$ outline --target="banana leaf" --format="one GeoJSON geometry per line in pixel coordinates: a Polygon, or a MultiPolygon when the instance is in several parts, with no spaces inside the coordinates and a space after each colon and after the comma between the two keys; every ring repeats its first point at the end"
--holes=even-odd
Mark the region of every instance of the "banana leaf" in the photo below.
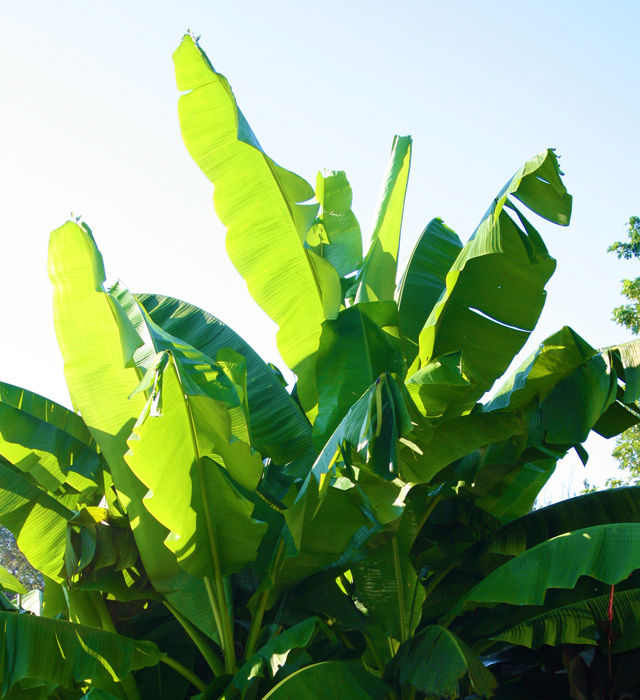
{"type": "Polygon", "coordinates": [[[434,218],[426,227],[419,238],[406,262],[395,296],[398,306],[407,363],[410,367],[418,353],[419,335],[429,315],[445,289],[446,276],[463,246],[457,234],[439,218],[434,218]]]}
{"type": "Polygon", "coordinates": [[[22,471],[28,473],[46,489],[53,492],[66,482],[80,491],[91,493],[97,488],[95,481],[100,462],[95,442],[80,416],[62,406],[32,392],[0,382],[0,454],[22,471]]]}
{"type": "Polygon", "coordinates": [[[384,371],[403,378],[406,372],[396,304],[392,301],[382,302],[361,303],[340,312],[337,319],[324,322],[316,364],[316,375],[319,397],[319,411],[313,426],[314,443],[317,450],[321,449],[354,403],[374,382],[384,371]]]}
{"type": "Polygon", "coordinates": [[[308,666],[288,676],[264,697],[264,700],[333,700],[338,697],[344,700],[382,700],[390,691],[389,686],[365,670],[360,662],[327,661],[308,666]]]}
{"type": "Polygon", "coordinates": [[[494,533],[485,546],[488,552],[516,555],[563,534],[588,527],[595,522],[601,524],[640,523],[640,487],[629,487],[591,493],[568,499],[534,511],[503,526],[494,533]]]}
{"type": "Polygon", "coordinates": [[[20,549],[34,568],[56,581],[62,581],[67,524],[73,513],[42,489],[27,481],[23,476],[0,463],[0,524],[12,532],[20,549]]]}
{"type": "Polygon", "coordinates": [[[555,261],[549,255],[539,234],[507,197],[512,194],[541,216],[561,225],[568,225],[572,201],[561,181],[557,158],[552,150],[547,150],[530,159],[514,176],[495,199],[471,238],[461,251],[446,278],[446,290],[428,317],[419,339],[419,356],[409,373],[428,366],[444,354],[461,353],[460,374],[469,381],[469,386],[459,385],[451,398],[445,414],[451,416],[460,415],[470,411],[476,402],[506,370],[514,356],[520,351],[536,324],[545,302],[544,287],[555,269],[555,261]],[[505,211],[506,206],[514,212],[521,225],[505,211]]]}
{"type": "Polygon", "coordinates": [[[367,610],[367,614],[377,623],[384,634],[402,643],[412,636],[420,621],[425,594],[424,588],[419,582],[414,568],[403,544],[396,536],[390,541],[376,548],[371,547],[367,558],[355,565],[352,570],[358,598],[367,610]]]}
{"type": "Polygon", "coordinates": [[[54,323],[59,344],[65,364],[65,376],[74,408],[80,412],[86,424],[108,462],[121,507],[128,515],[146,571],[155,589],[164,596],[184,615],[209,635],[215,634],[215,623],[210,607],[200,604],[207,596],[204,581],[188,576],[179,566],[174,556],[163,544],[169,532],[144,508],[143,499],[149,489],[131,472],[123,456],[128,449],[127,440],[146,403],[145,395],[141,392],[128,399],[138,386],[141,378],[136,366],[125,367],[143,342],[119,304],[103,290],[105,275],[102,258],[91,232],[86,223],[81,227],[74,222],[68,222],[51,234],[49,249],[49,274],[53,287],[54,323]],[[124,337],[129,339],[129,350],[123,353],[126,343],[121,343],[121,330],[124,337]]]}
{"type": "Polygon", "coordinates": [[[0,567],[0,589],[8,592],[20,594],[26,594],[27,590],[20,581],[18,581],[5,567],[0,567]]]}
{"type": "Polygon", "coordinates": [[[412,140],[410,136],[395,136],[389,160],[377,202],[371,226],[369,247],[362,267],[356,279],[358,285],[355,297],[355,303],[394,300],[401,226],[410,167],[412,147],[412,140]]]}
{"type": "MultiPolygon", "coordinates": [[[[185,372],[174,356],[168,355],[168,361],[160,372],[152,401],[162,409],[155,416],[149,404],[134,429],[126,459],[133,472],[151,491],[143,501],[149,512],[172,533],[164,542],[177,556],[179,565],[194,576],[216,579],[220,574],[215,570],[219,566],[223,575],[234,573],[256,558],[257,549],[268,526],[251,518],[254,507],[233,485],[216,462],[203,456],[201,447],[203,434],[211,442],[223,434],[225,416],[218,403],[207,396],[189,394],[190,388],[182,383],[185,372]]],[[[243,452],[216,446],[212,449],[225,452],[226,469],[242,484],[242,473],[246,466],[243,452]]]]}
{"type": "MultiPolygon", "coordinates": [[[[586,644],[593,645],[601,643],[606,651],[606,637],[603,633],[602,624],[607,620],[611,594],[603,595],[544,612],[516,625],[493,637],[494,641],[501,641],[537,649],[544,644],[555,646],[562,644],[586,644]]],[[[614,635],[612,646],[612,653],[620,653],[640,646],[640,589],[635,589],[630,591],[614,592],[611,628],[614,635]]]]}
{"type": "Polygon", "coordinates": [[[208,357],[215,358],[219,350],[228,346],[247,359],[247,387],[252,443],[259,452],[281,465],[298,460],[306,460],[311,465],[315,460],[316,454],[311,441],[311,427],[307,419],[271,369],[249,345],[225,324],[201,309],[170,297],[143,294],[135,296],[154,322],[169,334],[182,339],[208,357]]]}
{"type": "Polygon", "coordinates": [[[640,551],[640,523],[623,523],[613,525],[605,524],[565,533],[531,548],[511,559],[490,574],[470,591],[441,619],[448,623],[465,610],[492,606],[499,603],[509,603],[513,605],[542,605],[548,588],[574,588],[580,576],[589,576],[610,585],[616,584],[629,576],[638,566],[640,551]]]}
{"type": "Polygon", "coordinates": [[[496,680],[464,642],[447,629],[436,625],[429,625],[417,635],[401,645],[396,656],[388,667],[385,676],[386,681],[395,680],[403,686],[409,685],[430,697],[447,698],[454,700],[464,692],[461,686],[463,681],[471,693],[476,693],[484,697],[490,697],[497,688],[496,680]]]}
{"type": "Polygon", "coordinates": [[[265,154],[239,108],[226,78],[214,70],[205,53],[190,36],[186,35],[173,55],[178,89],[184,93],[179,100],[178,112],[184,142],[193,159],[214,186],[214,203],[218,216],[227,229],[226,247],[231,261],[244,279],[253,298],[279,326],[277,337],[279,351],[285,362],[299,376],[299,396],[306,411],[316,404],[314,365],[323,319],[336,317],[340,306],[341,294],[338,274],[328,261],[303,247],[307,234],[316,217],[319,204],[303,204],[314,196],[313,189],[305,180],[279,166],[265,154]]]}
{"type": "Polygon", "coordinates": [[[325,627],[319,617],[312,617],[286,630],[262,646],[258,650],[242,667],[233,678],[232,683],[241,693],[245,693],[249,686],[251,679],[257,677],[264,677],[266,670],[271,680],[285,663],[288,655],[293,649],[304,649],[310,644],[320,629],[325,627]]]}
{"type": "Polygon", "coordinates": [[[334,267],[340,278],[344,278],[361,268],[363,262],[362,253],[362,238],[359,224],[351,208],[352,202],[352,190],[344,171],[326,171],[317,173],[315,195],[321,208],[318,218],[307,234],[306,241],[307,245],[313,252],[327,260],[334,267]]]}
{"type": "Polygon", "coordinates": [[[0,612],[0,653],[3,659],[2,695],[6,694],[15,684],[24,679],[35,679],[71,688],[75,682],[90,680],[94,682],[107,681],[121,681],[132,671],[157,664],[164,655],[154,643],[134,640],[117,634],[56,619],[0,612]]]}
{"type": "Polygon", "coordinates": [[[526,360],[516,369],[490,401],[484,407],[485,412],[500,410],[515,409],[529,401],[532,397],[545,391],[572,373],[598,353],[572,329],[566,326],[559,331],[546,338],[526,360]]]}

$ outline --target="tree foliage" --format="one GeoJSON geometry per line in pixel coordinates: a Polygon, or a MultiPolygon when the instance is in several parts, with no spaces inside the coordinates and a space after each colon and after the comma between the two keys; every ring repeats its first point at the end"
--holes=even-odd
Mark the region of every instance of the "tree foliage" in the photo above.
{"type": "MultiPolygon", "coordinates": [[[[195,38],[187,35],[174,55],[182,136],[191,155],[214,186],[214,205],[227,230],[227,250],[258,304],[278,323],[278,347],[297,380],[289,394],[278,372],[224,323],[191,304],[161,295],[132,293],[121,281],[107,289],[104,262],[92,230],[71,220],[50,234],[48,270],[53,289],[54,322],[73,411],[19,388],[0,384],[0,521],[45,581],[40,618],[19,610],[1,595],[2,698],[128,700],[344,698],[348,700],[478,697],[597,697],[611,667],[619,670],[608,696],[621,697],[632,686],[639,635],[640,487],[595,493],[530,512],[537,495],[569,449],[579,451],[591,430],[609,438],[640,422],[638,343],[595,349],[567,326],[550,336],[507,378],[490,402],[481,401],[529,338],[542,310],[555,262],[524,208],[556,225],[569,225],[572,204],[554,150],[544,150],[526,162],[502,187],[466,244],[437,217],[427,225],[396,282],[401,225],[412,150],[411,137],[395,137],[372,222],[369,249],[363,256],[360,227],[351,208],[352,188],[343,172],[326,171],[311,185],[267,156],[247,122],[225,77],[215,71],[195,38]],[[578,653],[590,647],[590,666],[578,653]]],[[[23,590],[9,571],[0,571],[4,591],[23,590]]]]}

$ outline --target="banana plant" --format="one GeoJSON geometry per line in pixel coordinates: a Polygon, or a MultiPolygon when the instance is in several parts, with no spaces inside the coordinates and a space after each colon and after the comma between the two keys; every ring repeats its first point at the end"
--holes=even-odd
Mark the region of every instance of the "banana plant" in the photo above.
{"type": "Polygon", "coordinates": [[[188,151],[214,187],[214,206],[227,231],[227,251],[255,300],[278,325],[278,350],[297,380],[289,392],[281,374],[221,320],[180,299],[132,291],[121,281],[107,288],[104,261],[88,225],[70,221],[51,233],[48,270],[53,289],[54,321],[73,411],[17,387],[0,383],[0,524],[12,531],[21,550],[46,580],[39,617],[9,599],[26,591],[8,572],[0,572],[1,697],[70,700],[295,699],[402,700],[469,697],[605,697],[623,697],[633,685],[640,646],[640,489],[590,494],[535,510],[535,499],[562,457],[574,449],[586,463],[585,441],[592,430],[609,439],[640,421],[639,343],[595,349],[567,326],[548,338],[495,390],[538,322],[555,262],[523,208],[556,225],[569,225],[572,204],[554,150],[545,150],[525,163],[499,192],[466,244],[439,218],[430,221],[401,268],[397,258],[412,151],[412,138],[396,135],[372,220],[366,254],[345,172],[319,172],[314,187],[267,156],[240,110],[230,86],[190,34],[174,53],[182,135],[188,151]]]}

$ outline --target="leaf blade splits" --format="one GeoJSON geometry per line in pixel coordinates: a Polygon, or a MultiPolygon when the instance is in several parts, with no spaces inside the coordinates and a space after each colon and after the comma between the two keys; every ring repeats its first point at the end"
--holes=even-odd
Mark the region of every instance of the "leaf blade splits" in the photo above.
{"type": "Polygon", "coordinates": [[[247,283],[249,291],[260,306],[280,326],[277,336],[278,348],[285,362],[300,377],[299,394],[306,411],[315,405],[314,359],[319,341],[322,321],[337,314],[339,305],[331,309],[323,308],[323,301],[339,283],[338,275],[327,261],[325,267],[330,275],[317,276],[304,242],[318,211],[318,204],[300,204],[315,196],[312,187],[303,179],[279,166],[265,154],[238,107],[227,80],[213,69],[205,54],[187,34],[174,54],[178,90],[190,92],[181,96],[178,108],[183,140],[194,160],[214,186],[214,203],[218,216],[227,229],[226,245],[230,259],[247,283]]]}

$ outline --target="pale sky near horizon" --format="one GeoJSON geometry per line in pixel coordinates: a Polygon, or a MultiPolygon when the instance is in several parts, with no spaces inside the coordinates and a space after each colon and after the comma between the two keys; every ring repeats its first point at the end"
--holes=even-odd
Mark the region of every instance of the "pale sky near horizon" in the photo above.
{"type": "MultiPolygon", "coordinates": [[[[121,278],[133,291],[165,293],[191,302],[216,315],[242,335],[267,360],[283,367],[275,345],[275,325],[257,308],[225,254],[223,228],[212,211],[212,188],[185,151],[179,131],[171,54],[188,28],[197,33],[215,68],[228,77],[244,113],[268,155],[314,184],[317,169],[345,169],[354,191],[354,208],[365,238],[394,133],[413,135],[414,147],[400,254],[406,255],[429,220],[438,215],[466,241],[497,192],[526,159],[547,147],[556,147],[575,204],[569,229],[534,220],[559,267],[548,286],[547,306],[520,359],[548,335],[567,324],[596,347],[627,341],[632,336],[611,321],[611,309],[620,303],[620,278],[640,275],[638,263],[619,261],[605,250],[611,242],[625,237],[625,222],[640,211],[640,142],[638,135],[640,56],[634,36],[640,23],[640,3],[634,1],[436,2],[329,0],[322,2],[93,2],[37,0],[0,6],[2,109],[0,113],[0,178],[3,208],[0,288],[5,335],[0,347],[0,381],[17,384],[70,406],[52,323],[50,286],[46,271],[48,234],[75,212],[92,227],[110,279],[121,278]]],[[[555,501],[587,478],[598,485],[615,472],[611,443],[595,436],[585,444],[592,457],[585,469],[573,454],[562,462],[542,498],[555,501]]]]}

